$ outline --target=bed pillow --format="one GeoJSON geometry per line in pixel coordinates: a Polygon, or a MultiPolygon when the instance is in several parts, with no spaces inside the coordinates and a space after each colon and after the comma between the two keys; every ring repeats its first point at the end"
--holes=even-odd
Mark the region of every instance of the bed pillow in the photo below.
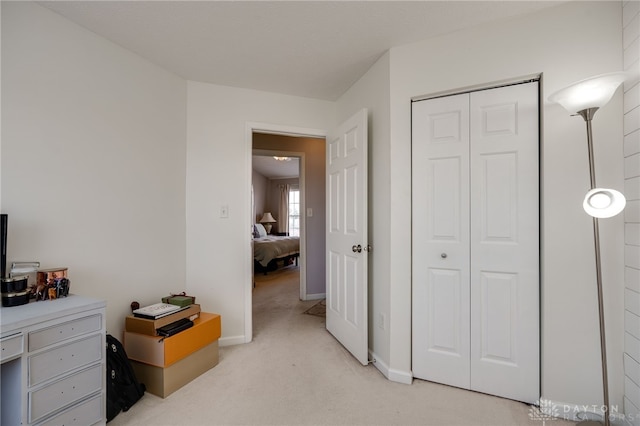
{"type": "Polygon", "coordinates": [[[266,230],[262,224],[257,223],[257,224],[254,225],[254,237],[256,238],[260,238],[268,236],[266,230]]]}

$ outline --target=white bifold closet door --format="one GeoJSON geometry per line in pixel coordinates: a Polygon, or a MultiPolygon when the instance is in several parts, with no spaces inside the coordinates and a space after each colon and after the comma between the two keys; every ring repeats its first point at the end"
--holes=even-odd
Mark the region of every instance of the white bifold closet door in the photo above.
{"type": "Polygon", "coordinates": [[[412,267],[413,283],[412,306],[412,368],[414,377],[531,403],[540,397],[539,276],[539,181],[538,156],[539,132],[538,81],[414,102],[412,106],[412,267]]]}

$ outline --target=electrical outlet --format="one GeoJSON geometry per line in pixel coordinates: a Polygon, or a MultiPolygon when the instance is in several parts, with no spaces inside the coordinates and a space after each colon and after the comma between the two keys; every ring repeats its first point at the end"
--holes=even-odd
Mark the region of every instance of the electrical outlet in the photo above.
{"type": "Polygon", "coordinates": [[[385,330],[386,328],[386,316],[384,313],[380,313],[378,316],[378,324],[377,324],[380,329],[385,330]]]}

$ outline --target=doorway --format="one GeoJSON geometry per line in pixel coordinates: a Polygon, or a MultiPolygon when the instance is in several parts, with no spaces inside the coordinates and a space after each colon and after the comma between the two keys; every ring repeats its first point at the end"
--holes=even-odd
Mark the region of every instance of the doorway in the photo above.
{"type": "MultiPolygon", "coordinates": [[[[258,123],[248,123],[246,137],[248,152],[249,173],[252,173],[252,157],[256,148],[257,153],[273,155],[274,151],[280,155],[301,158],[300,167],[299,199],[300,249],[299,258],[300,284],[299,299],[304,300],[319,300],[325,297],[324,287],[325,275],[324,257],[325,239],[325,180],[324,176],[325,148],[325,132],[321,130],[299,128],[258,123]]],[[[249,267],[249,276],[245,285],[245,334],[247,342],[252,340],[253,334],[252,302],[253,298],[253,268],[249,267]]],[[[247,190],[247,200],[252,200],[250,184],[247,190]]],[[[249,216],[251,227],[257,218],[249,216]]]]}
{"type": "MultiPolygon", "coordinates": [[[[305,153],[288,151],[265,149],[265,145],[276,147],[281,144],[281,137],[271,137],[266,141],[259,135],[254,135],[254,146],[261,146],[252,150],[252,214],[254,235],[253,246],[253,275],[262,275],[273,274],[280,269],[293,265],[298,266],[298,271],[306,270],[305,259],[300,250],[300,244],[303,234],[306,238],[305,216],[301,215],[305,197],[305,153]],[[267,235],[259,235],[255,227],[261,225],[267,235]]],[[[306,275],[299,273],[299,296],[302,301],[306,299],[306,275]]]]}

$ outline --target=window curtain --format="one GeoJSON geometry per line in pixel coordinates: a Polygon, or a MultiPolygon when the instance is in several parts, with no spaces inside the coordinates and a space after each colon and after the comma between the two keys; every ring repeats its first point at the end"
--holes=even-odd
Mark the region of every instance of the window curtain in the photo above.
{"type": "Polygon", "coordinates": [[[277,221],[278,231],[279,233],[283,233],[288,236],[289,230],[289,198],[290,184],[284,184],[280,186],[280,194],[279,213],[277,221]]]}

